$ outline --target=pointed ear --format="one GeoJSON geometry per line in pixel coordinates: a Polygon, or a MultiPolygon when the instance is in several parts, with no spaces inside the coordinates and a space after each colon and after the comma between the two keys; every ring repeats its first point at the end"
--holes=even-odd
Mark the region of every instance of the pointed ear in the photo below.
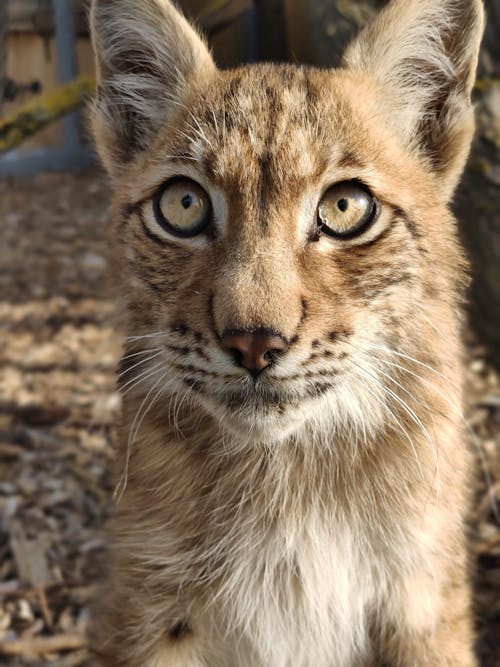
{"type": "Polygon", "coordinates": [[[216,69],[207,47],[187,21],[174,7],[169,0],[92,0],[90,22],[98,75],[98,92],[92,115],[92,126],[100,154],[109,172],[114,175],[140,151],[147,147],[155,134],[175,113],[190,88],[210,80],[216,69]]]}
{"type": "Polygon", "coordinates": [[[343,64],[346,68],[367,73],[376,78],[383,88],[382,105],[389,124],[400,136],[403,142],[410,150],[419,152],[441,179],[443,189],[450,199],[462,172],[469,152],[474,126],[473,110],[471,100],[484,24],[483,0],[392,0],[362,32],[346,51],[343,64]]]}

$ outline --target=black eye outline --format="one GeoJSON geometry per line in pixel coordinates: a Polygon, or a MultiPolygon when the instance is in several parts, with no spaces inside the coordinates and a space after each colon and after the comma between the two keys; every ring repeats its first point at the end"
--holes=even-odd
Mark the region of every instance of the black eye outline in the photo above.
{"type": "Polygon", "coordinates": [[[355,179],[343,181],[333,184],[324,190],[320,198],[317,209],[317,226],[320,231],[329,237],[342,240],[349,240],[360,236],[371,227],[374,222],[378,219],[381,208],[378,200],[364,183],[355,179]],[[369,213],[361,219],[357,226],[351,231],[343,234],[335,232],[322,221],[319,214],[319,208],[324,198],[331,189],[345,185],[354,186],[364,191],[372,200],[372,207],[369,213]]]}
{"type": "Polygon", "coordinates": [[[186,176],[176,176],[165,182],[157,191],[152,198],[153,210],[156,221],[166,232],[178,238],[192,238],[198,236],[208,225],[213,217],[213,205],[210,197],[204,188],[196,181],[186,176]],[[190,230],[181,230],[170,223],[165,217],[161,208],[161,201],[166,190],[179,182],[186,182],[191,184],[202,190],[206,197],[208,204],[206,213],[201,222],[194,228],[190,230]]]}

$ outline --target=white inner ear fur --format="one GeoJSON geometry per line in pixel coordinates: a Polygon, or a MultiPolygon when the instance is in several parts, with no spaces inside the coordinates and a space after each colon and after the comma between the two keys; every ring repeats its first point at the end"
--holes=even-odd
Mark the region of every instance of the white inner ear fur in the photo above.
{"type": "Polygon", "coordinates": [[[481,0],[393,0],[362,32],[346,51],[343,63],[348,69],[373,76],[384,90],[383,113],[408,148],[424,154],[441,174],[444,188],[451,194],[462,171],[469,148],[474,125],[471,98],[484,22],[484,14],[481,0]]]}
{"type": "Polygon", "coordinates": [[[90,17],[91,31],[95,50],[100,94],[94,106],[93,123],[104,163],[112,174],[118,170],[127,153],[134,150],[134,141],[139,149],[147,146],[155,132],[183,107],[185,95],[190,86],[209,80],[217,69],[204,42],[187,20],[176,10],[169,0],[123,0],[117,1],[93,0],[90,17]]]}

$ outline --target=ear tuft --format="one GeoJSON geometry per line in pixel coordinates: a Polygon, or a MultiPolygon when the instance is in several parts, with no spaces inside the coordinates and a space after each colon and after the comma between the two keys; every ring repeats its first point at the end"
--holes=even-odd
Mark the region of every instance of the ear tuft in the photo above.
{"type": "Polygon", "coordinates": [[[92,0],[90,22],[98,73],[98,93],[93,112],[93,129],[101,156],[110,173],[115,174],[140,151],[147,147],[155,134],[175,113],[187,93],[188,88],[208,80],[215,71],[215,65],[202,39],[168,0],[92,0]]]}
{"type": "Polygon", "coordinates": [[[418,152],[428,160],[431,168],[441,176],[444,187],[451,196],[463,168],[470,146],[474,124],[471,94],[475,79],[480,44],[484,27],[484,8],[481,0],[392,0],[362,32],[348,49],[344,57],[344,66],[352,70],[371,74],[381,85],[384,92],[383,106],[386,117],[408,147],[418,152]]]}

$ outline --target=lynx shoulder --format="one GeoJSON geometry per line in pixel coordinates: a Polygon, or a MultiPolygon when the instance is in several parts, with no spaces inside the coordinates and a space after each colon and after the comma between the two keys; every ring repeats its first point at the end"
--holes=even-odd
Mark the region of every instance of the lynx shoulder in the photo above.
{"type": "Polygon", "coordinates": [[[467,270],[449,203],[465,165],[474,128],[471,99],[483,26],[481,0],[392,0],[349,47],[339,68],[330,70],[288,65],[258,64],[224,72],[216,67],[202,38],[168,0],[92,0],[91,23],[99,76],[99,92],[93,111],[93,128],[101,157],[114,182],[113,233],[127,336],[119,376],[124,408],[117,461],[117,503],[110,525],[110,573],[94,616],[91,638],[95,666],[110,667],[353,667],[385,664],[401,667],[474,667],[473,637],[463,524],[470,468],[461,425],[460,313],[467,270]]]}

